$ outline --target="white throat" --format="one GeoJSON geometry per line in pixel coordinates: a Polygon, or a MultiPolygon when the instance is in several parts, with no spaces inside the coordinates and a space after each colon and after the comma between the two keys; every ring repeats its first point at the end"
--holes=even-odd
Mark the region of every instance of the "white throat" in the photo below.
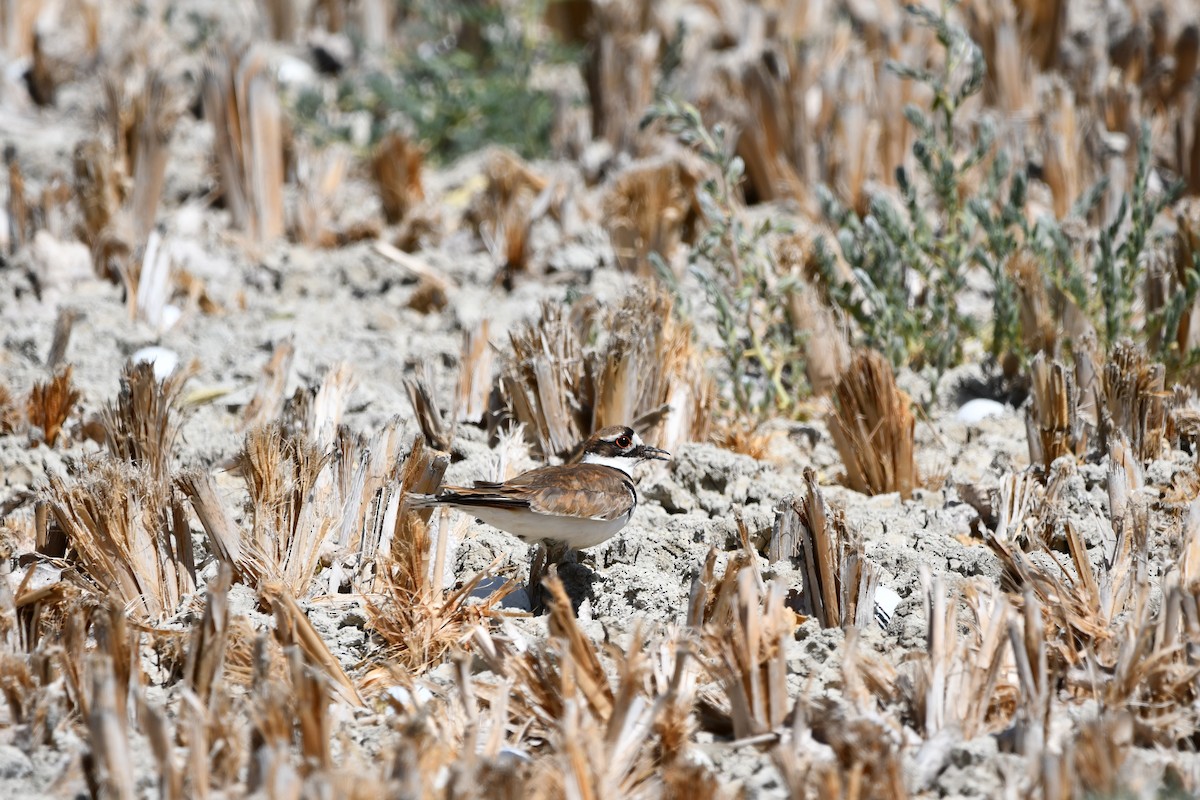
{"type": "Polygon", "coordinates": [[[607,456],[603,456],[591,453],[585,453],[581,461],[581,463],[602,465],[617,469],[631,478],[633,477],[633,468],[636,464],[638,460],[620,456],[613,457],[607,456]]]}

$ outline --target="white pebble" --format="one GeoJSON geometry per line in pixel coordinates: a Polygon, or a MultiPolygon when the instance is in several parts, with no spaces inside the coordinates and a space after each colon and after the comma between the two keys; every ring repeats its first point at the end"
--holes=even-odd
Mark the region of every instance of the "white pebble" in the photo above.
{"type": "Polygon", "coordinates": [[[171,304],[167,304],[162,307],[160,330],[165,331],[170,329],[176,325],[182,316],[182,309],[178,306],[171,304]]]}
{"type": "Polygon", "coordinates": [[[968,425],[974,425],[990,417],[1002,416],[1008,412],[1008,408],[1005,404],[992,400],[979,398],[971,400],[960,407],[956,414],[956,420],[968,425]]]}
{"type": "Polygon", "coordinates": [[[130,358],[135,363],[152,363],[155,377],[160,382],[166,380],[177,369],[180,359],[179,355],[173,351],[160,346],[148,346],[138,350],[130,358]]]}
{"type": "Polygon", "coordinates": [[[280,61],[276,70],[276,77],[283,86],[305,86],[312,85],[317,79],[317,75],[311,66],[301,59],[285,55],[280,61]]]}

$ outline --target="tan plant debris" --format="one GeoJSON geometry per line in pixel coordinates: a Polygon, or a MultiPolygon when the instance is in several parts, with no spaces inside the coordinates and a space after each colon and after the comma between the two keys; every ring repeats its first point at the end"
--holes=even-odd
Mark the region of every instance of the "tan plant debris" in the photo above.
{"type": "MultiPolygon", "coordinates": [[[[355,688],[324,640],[287,589],[271,580],[261,587],[260,596],[276,617],[275,635],[287,652],[295,647],[304,657],[304,662],[319,670],[333,683],[333,687],[344,702],[354,706],[361,706],[362,702],[355,688]]],[[[293,687],[297,686],[297,664],[293,658],[292,663],[293,687]]],[[[306,747],[312,748],[316,743],[310,739],[305,742],[306,747]]]]}
{"type": "Polygon", "coordinates": [[[807,200],[809,191],[803,176],[813,174],[814,149],[803,133],[809,126],[809,105],[804,98],[817,78],[812,61],[793,48],[779,47],[773,42],[764,42],[757,56],[744,59],[722,76],[724,82],[732,91],[733,111],[742,121],[737,142],[737,152],[746,165],[747,194],[763,202],[787,198],[807,200]]]}
{"type": "Polygon", "coordinates": [[[484,419],[495,382],[495,352],[489,340],[490,321],[484,318],[475,329],[467,332],[464,336],[456,394],[455,419],[459,422],[478,423],[484,419]]]}
{"type": "Polygon", "coordinates": [[[133,800],[135,775],[128,737],[125,706],[118,702],[118,685],[110,655],[98,654],[88,659],[90,678],[90,699],[87,725],[93,749],[90,765],[91,781],[97,788],[99,794],[124,800],[133,800]]]}
{"type": "Polygon", "coordinates": [[[104,121],[108,129],[108,142],[89,138],[76,147],[74,155],[74,193],[82,213],[81,238],[90,246],[97,275],[124,282],[130,307],[144,314],[144,282],[163,284],[162,276],[142,277],[147,267],[160,269],[153,256],[134,257],[146,247],[157,220],[157,212],[165,181],[170,138],[182,111],[179,100],[160,71],[140,67],[129,72],[114,70],[104,77],[104,121]]]}
{"type": "Polygon", "coordinates": [[[416,288],[410,296],[407,302],[408,307],[422,314],[437,314],[446,308],[449,302],[443,286],[429,281],[422,281],[416,288]]]}
{"type": "Polygon", "coordinates": [[[134,225],[135,242],[144,242],[153,228],[165,181],[170,137],[181,111],[171,95],[170,86],[158,71],[150,71],[132,102],[132,128],[129,143],[132,158],[129,175],[132,180],[130,208],[134,225]]]}
{"type": "Polygon", "coordinates": [[[25,416],[24,412],[11,392],[6,386],[0,383],[0,434],[10,434],[16,432],[23,423],[25,416]]]}
{"type": "Polygon", "coordinates": [[[590,4],[587,13],[575,13],[568,29],[574,38],[586,30],[582,43],[587,45],[588,59],[585,70],[592,115],[591,138],[602,139],[618,150],[630,149],[637,137],[639,124],[644,111],[653,102],[657,55],[664,37],[656,28],[656,17],[653,6],[624,2],[590,4]]]}
{"type": "Polygon", "coordinates": [[[375,591],[365,597],[369,624],[388,644],[393,658],[407,669],[419,671],[439,662],[446,652],[466,641],[474,627],[497,615],[500,601],[516,586],[509,582],[491,591],[482,602],[469,602],[486,577],[488,572],[478,573],[466,579],[460,587],[448,593],[442,585],[443,562],[449,529],[444,516],[436,528],[436,536],[431,536],[429,523],[405,506],[401,495],[399,512],[395,514],[394,528],[387,532],[390,539],[388,550],[380,555],[376,569],[375,591]]]}
{"type": "Polygon", "coordinates": [[[377,145],[370,164],[372,176],[377,186],[385,218],[388,224],[397,224],[403,221],[425,198],[421,175],[425,153],[423,149],[400,134],[392,133],[386,137],[377,145]]]}
{"type": "Polygon", "coordinates": [[[806,467],[804,474],[806,493],[802,501],[794,498],[783,502],[778,509],[768,545],[767,556],[772,563],[786,558],[794,561],[805,576],[798,609],[803,615],[816,617],[823,627],[865,627],[871,624],[875,615],[874,593],[879,581],[878,570],[867,560],[861,536],[847,525],[841,510],[826,503],[812,469],[806,467]]]}
{"type": "Polygon", "coordinates": [[[514,275],[529,268],[529,235],[533,224],[550,210],[556,187],[534,171],[514,153],[498,147],[492,151],[485,165],[485,187],[474,199],[466,214],[467,220],[488,249],[500,270],[499,278],[509,289],[514,275]]]}
{"type": "MultiPolygon", "coordinates": [[[[291,238],[311,247],[330,248],[343,243],[345,232],[339,224],[339,192],[350,168],[350,155],[343,147],[329,146],[319,150],[308,147],[301,148],[296,158],[296,180],[298,192],[297,204],[289,229],[291,238]]],[[[376,229],[360,238],[374,238],[379,234],[376,229]]]]}
{"type": "Polygon", "coordinates": [[[712,690],[701,692],[701,704],[709,706],[709,712],[725,718],[737,739],[757,735],[778,728],[791,708],[786,683],[785,643],[792,635],[800,618],[785,605],[786,590],[781,583],[774,580],[765,585],[747,540],[739,557],[730,560],[721,579],[714,576],[715,552],[711,551],[702,568],[693,581],[688,623],[701,630],[701,651],[703,662],[718,682],[724,698],[713,697],[712,690]]]}
{"type": "Polygon", "coordinates": [[[68,365],[57,371],[48,382],[34,384],[26,402],[25,417],[29,424],[40,431],[42,441],[48,446],[53,447],[58,439],[64,425],[82,396],[80,391],[71,384],[72,367],[68,365]]]}
{"type": "Polygon", "coordinates": [[[833,396],[834,409],[827,417],[830,433],[846,468],[847,485],[856,491],[868,494],[897,492],[907,500],[918,483],[914,451],[915,420],[908,395],[897,387],[891,366],[879,352],[866,350],[855,353],[845,374],[838,383],[833,396]]]}
{"type": "Polygon", "coordinates": [[[212,698],[214,688],[222,679],[229,635],[230,617],[228,605],[228,593],[232,580],[233,573],[228,563],[223,563],[219,569],[217,576],[207,587],[206,602],[202,619],[192,630],[184,670],[184,677],[188,686],[195,694],[201,704],[207,706],[212,698]]]}
{"type": "Polygon", "coordinates": [[[32,61],[26,77],[26,83],[31,99],[39,106],[51,106],[55,104],[57,87],[61,79],[46,52],[42,33],[35,33],[33,37],[32,56],[32,61]]]}
{"type": "Polygon", "coordinates": [[[816,250],[811,237],[802,232],[780,237],[773,247],[781,278],[790,279],[796,285],[788,290],[788,317],[796,330],[803,332],[804,366],[807,379],[814,395],[829,395],[849,365],[851,352],[846,326],[821,290],[815,256],[816,250]]]}
{"type": "Polygon", "coordinates": [[[75,479],[52,478],[46,497],[55,523],[64,533],[70,549],[68,557],[77,563],[86,583],[98,596],[113,598],[139,618],[157,620],[175,612],[182,597],[195,589],[190,536],[185,520],[172,510],[174,502],[147,464],[135,467],[104,458],[93,464],[86,477],[75,479]]]}
{"type": "Polygon", "coordinates": [[[328,456],[320,451],[303,433],[286,433],[277,423],[252,430],[246,437],[244,449],[237,458],[237,470],[245,480],[250,500],[251,527],[243,533],[239,551],[243,560],[237,566],[255,587],[270,582],[279,582],[294,594],[303,596],[319,565],[320,547],[333,526],[332,499],[328,481],[321,478],[328,456]]]}
{"type": "Polygon", "coordinates": [[[401,267],[407,272],[418,279],[420,283],[429,285],[440,290],[442,294],[446,294],[453,285],[451,281],[424,261],[386,242],[377,241],[374,246],[376,251],[388,259],[401,267]]]}
{"type": "Polygon", "coordinates": [[[14,150],[7,150],[5,155],[8,189],[5,209],[10,230],[5,232],[5,237],[8,241],[8,255],[14,254],[33,236],[26,193],[24,176],[14,150]]]}
{"type": "Polygon", "coordinates": [[[215,154],[221,187],[234,224],[246,231],[254,242],[265,242],[281,236],[284,231],[283,185],[284,181],[283,121],[282,112],[264,52],[253,50],[209,62],[205,73],[203,93],[205,118],[213,125],[215,154]]]}
{"type": "Polygon", "coordinates": [[[607,314],[592,306],[580,306],[568,317],[560,305],[546,304],[539,320],[510,335],[511,352],[502,364],[500,375],[510,418],[526,426],[526,436],[547,456],[569,459],[592,431],[608,425],[632,423],[668,450],[685,441],[704,440],[710,429],[715,390],[692,340],[690,327],[674,319],[669,298],[660,291],[632,293],[607,314]],[[603,330],[608,338],[598,347],[585,350],[584,343],[603,330]],[[659,410],[669,405],[665,417],[659,410]]]}
{"type": "Polygon", "coordinates": [[[1102,372],[1102,385],[1105,407],[1100,428],[1101,444],[1106,447],[1117,431],[1127,437],[1136,457],[1143,462],[1158,457],[1161,450],[1166,422],[1167,396],[1165,389],[1165,367],[1161,364],[1152,362],[1143,348],[1123,340],[1115,345],[1102,372]]]}
{"type": "Polygon", "coordinates": [[[648,278],[657,275],[657,269],[651,259],[656,256],[664,266],[674,270],[680,261],[675,257],[681,244],[692,239],[693,230],[700,215],[695,195],[700,178],[698,167],[680,155],[638,162],[617,175],[604,196],[602,212],[612,243],[618,266],[623,270],[648,278]]]}
{"type": "Polygon", "coordinates": [[[454,435],[456,424],[455,420],[447,420],[434,399],[431,387],[432,375],[427,366],[424,376],[419,378],[415,377],[405,379],[404,384],[418,425],[424,437],[426,444],[438,451],[449,452],[454,435]]]}
{"type": "Polygon", "coordinates": [[[765,460],[770,453],[773,436],[752,420],[731,419],[719,421],[711,436],[712,442],[723,449],[745,455],[758,460],[765,460]]]}
{"type": "Polygon", "coordinates": [[[1048,473],[1053,462],[1064,455],[1081,456],[1086,446],[1086,433],[1078,416],[1079,396],[1072,374],[1059,362],[1048,360],[1044,353],[1038,353],[1031,365],[1032,401],[1025,416],[1031,462],[1038,464],[1048,473]]]}
{"type": "Polygon", "coordinates": [[[970,635],[960,636],[960,604],[952,593],[949,598],[940,578],[926,581],[927,649],[915,666],[915,682],[910,686],[915,695],[910,701],[923,715],[922,723],[925,735],[931,739],[942,731],[954,731],[970,737],[1005,728],[1016,705],[1017,676],[1008,652],[1011,608],[1005,597],[988,584],[974,582],[965,589],[962,599],[970,616],[965,623],[970,635]]]}
{"type": "Polygon", "coordinates": [[[127,193],[111,153],[99,139],[90,139],[79,143],[74,152],[74,183],[76,196],[83,217],[81,237],[92,250],[94,266],[98,275],[116,281],[119,277],[121,269],[132,250],[132,231],[128,230],[128,221],[120,216],[121,205],[127,193]]]}
{"type": "Polygon", "coordinates": [[[1006,269],[1016,288],[1023,343],[1028,353],[1058,353],[1059,323],[1054,317],[1050,299],[1039,264],[1031,254],[1023,250],[1013,255],[1009,260],[1006,269]]]}
{"type": "Polygon", "coordinates": [[[284,396],[295,355],[295,346],[290,338],[281,341],[275,345],[270,359],[264,367],[259,379],[254,395],[243,411],[242,420],[242,430],[249,430],[266,424],[278,418],[284,408],[284,396]]]}
{"type": "Polygon", "coordinates": [[[74,325],[84,316],[81,312],[73,308],[65,307],[60,309],[55,321],[52,343],[46,358],[46,366],[51,369],[57,369],[64,361],[70,338],[74,325]]]}
{"type": "Polygon", "coordinates": [[[160,383],[155,376],[153,364],[146,362],[126,364],[122,375],[120,392],[116,401],[105,407],[102,416],[106,447],[115,458],[146,468],[163,487],[170,487],[172,450],[180,427],[178,403],[180,392],[191,374],[191,370],[179,370],[160,383]]]}

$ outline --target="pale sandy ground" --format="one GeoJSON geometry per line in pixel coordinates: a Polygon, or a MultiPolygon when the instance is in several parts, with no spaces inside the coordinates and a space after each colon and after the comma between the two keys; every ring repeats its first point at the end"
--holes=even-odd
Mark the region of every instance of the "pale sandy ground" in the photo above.
{"type": "MultiPolygon", "coordinates": [[[[140,347],[159,344],[201,365],[188,389],[226,387],[230,393],[187,414],[180,437],[180,462],[213,469],[240,446],[239,413],[275,343],[291,337],[298,353],[288,389],[317,382],[331,363],[348,362],[359,380],[345,421],[368,435],[394,415],[404,418],[407,437],[416,434],[401,379],[430,363],[443,391],[448,390],[464,327],[474,324],[486,308],[496,346],[503,346],[508,328],[535,315],[542,299],[561,301],[571,292],[590,292],[608,301],[619,297],[631,280],[612,269],[608,252],[594,254],[601,268],[561,276],[553,285],[530,279],[509,294],[488,287],[493,265],[464,234],[421,256],[455,283],[446,312],[426,316],[405,308],[414,284],[395,266],[364,244],[326,253],[280,244],[254,260],[242,252],[218,211],[187,208],[166,214],[168,239],[225,310],[215,315],[192,314],[161,335],[129,319],[119,288],[92,278],[86,259],[68,270],[62,257],[39,255],[67,245],[46,240],[0,269],[0,316],[4,323],[0,379],[14,389],[41,377],[57,310],[67,304],[83,312],[67,354],[83,393],[81,416],[93,414],[115,396],[120,366],[140,347]],[[29,270],[39,271],[43,288],[40,299],[30,289],[29,270]]],[[[1028,464],[1023,422],[1015,410],[971,426],[955,420],[955,408],[938,407],[918,427],[921,462],[928,472],[946,475],[946,486],[902,503],[894,496],[866,497],[836,486],[839,461],[821,421],[778,426],[773,462],[760,462],[701,443],[682,447],[671,464],[641,477],[643,501],[633,522],[618,537],[586,554],[581,619],[599,642],[628,633],[639,619],[656,624],[681,622],[692,575],[711,545],[728,554],[737,548],[736,509],[759,539],[768,536],[779,500],[800,489],[803,466],[818,468],[831,498],[866,539],[868,557],[883,569],[883,586],[896,592],[900,601],[887,628],[864,632],[862,641],[898,664],[906,653],[924,648],[924,615],[920,571],[945,576],[950,587],[963,577],[998,578],[998,562],[979,538],[969,538],[973,510],[959,501],[953,485],[961,481],[996,485],[1002,472],[1028,464]]],[[[1024,773],[1020,758],[999,752],[994,736],[959,744],[927,791],[987,795],[1024,773]]],[[[799,629],[788,660],[794,690],[838,698],[842,631],[822,630],[810,621],[799,629]]],[[[71,462],[97,446],[86,442],[61,451],[27,447],[23,436],[0,439],[0,502],[67,470],[71,462]]],[[[8,729],[0,776],[17,796],[60,795],[49,787],[71,759],[73,736],[66,736],[59,752],[23,753],[8,729]]],[[[468,575],[503,554],[502,572],[520,578],[529,560],[525,546],[480,524],[462,518],[464,540],[457,547],[456,574],[468,575]]],[[[315,606],[310,613],[348,669],[379,653],[380,644],[362,631],[361,612],[315,606]]],[[[733,750],[715,741],[704,746],[721,773],[744,784],[751,796],[775,796],[782,790],[768,756],[750,747],[733,750]]],[[[447,481],[487,477],[495,464],[483,431],[464,427],[454,448],[462,459],[451,466],[447,481]]],[[[1101,469],[1077,482],[1081,526],[1107,504],[1101,469]]],[[[352,734],[369,754],[384,745],[387,728],[373,723],[352,734]]],[[[798,577],[784,565],[764,566],[767,575],[782,575],[798,587],[798,577]]],[[[520,621],[528,635],[545,635],[543,618],[520,621]]],[[[241,607],[248,615],[253,604],[248,595],[241,607]]]]}

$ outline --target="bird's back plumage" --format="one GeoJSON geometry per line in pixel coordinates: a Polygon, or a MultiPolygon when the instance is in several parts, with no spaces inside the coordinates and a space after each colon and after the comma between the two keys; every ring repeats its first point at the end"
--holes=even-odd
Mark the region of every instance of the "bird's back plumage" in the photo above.
{"type": "Polygon", "coordinates": [[[609,520],[631,513],[637,499],[633,484],[626,474],[612,467],[590,464],[579,464],[567,466],[548,466],[526,472],[504,483],[476,482],[473,487],[446,487],[437,497],[439,503],[467,509],[480,506],[527,508],[539,514],[609,520]],[[617,504],[605,501],[615,497],[628,500],[617,504]]]}
{"type": "Polygon", "coordinates": [[[413,507],[449,506],[466,511],[488,524],[510,533],[527,542],[574,548],[591,547],[611,538],[630,520],[637,503],[632,469],[646,460],[666,460],[670,456],[665,451],[646,445],[630,427],[615,426],[596,431],[585,444],[581,462],[537,468],[503,482],[477,482],[471,487],[444,486],[436,496],[411,496],[408,503],[413,507]]]}

